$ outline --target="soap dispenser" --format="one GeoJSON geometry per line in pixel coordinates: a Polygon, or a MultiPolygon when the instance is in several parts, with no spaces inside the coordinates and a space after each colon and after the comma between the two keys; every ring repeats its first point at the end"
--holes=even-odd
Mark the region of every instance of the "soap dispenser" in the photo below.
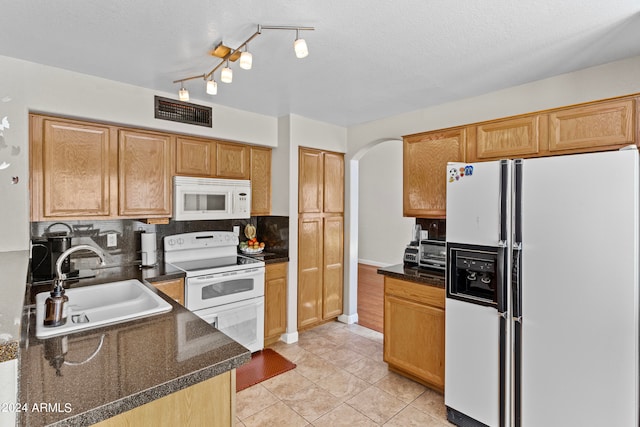
{"type": "Polygon", "coordinates": [[[62,281],[56,280],[50,295],[45,302],[45,311],[44,326],[53,327],[65,324],[67,319],[67,306],[68,298],[65,294],[65,291],[62,285],[62,281]]]}

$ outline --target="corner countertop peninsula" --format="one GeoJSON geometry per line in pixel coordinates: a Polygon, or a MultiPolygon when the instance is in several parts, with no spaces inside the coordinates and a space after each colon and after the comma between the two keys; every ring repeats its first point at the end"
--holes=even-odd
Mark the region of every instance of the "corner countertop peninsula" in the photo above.
{"type": "MultiPolygon", "coordinates": [[[[173,306],[170,312],[90,330],[41,340],[35,336],[35,307],[33,303],[35,294],[49,289],[28,285],[22,322],[22,336],[19,361],[19,425],[34,427],[47,425],[64,426],[83,426],[90,425],[123,413],[230,371],[247,362],[251,356],[248,350],[163,294],[158,293],[173,306]]],[[[124,268],[103,276],[70,286],[82,286],[117,280],[136,278],[142,281],[160,280],[180,276],[179,272],[161,267],[154,270],[141,270],[137,268],[124,268]]]]}

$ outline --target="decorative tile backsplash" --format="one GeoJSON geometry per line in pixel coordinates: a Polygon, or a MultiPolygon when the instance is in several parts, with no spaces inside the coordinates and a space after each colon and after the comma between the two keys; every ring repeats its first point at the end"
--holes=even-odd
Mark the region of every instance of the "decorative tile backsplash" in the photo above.
{"type": "MultiPolygon", "coordinates": [[[[114,265],[130,265],[140,263],[140,234],[144,232],[155,232],[157,240],[157,256],[158,262],[163,262],[163,255],[164,251],[163,238],[168,235],[199,231],[233,231],[234,226],[240,226],[240,241],[246,240],[244,233],[244,227],[250,223],[256,227],[258,240],[265,242],[268,251],[288,254],[289,218],[278,216],[269,216],[238,220],[194,221],[171,221],[167,224],[151,225],[135,220],[121,220],[89,221],[85,220],[56,222],[31,222],[31,233],[32,241],[38,241],[52,235],[66,234],[72,237],[71,245],[87,244],[99,247],[108,255],[107,264],[114,265]],[[112,247],[107,246],[107,239],[110,234],[115,235],[116,245],[112,247]]],[[[94,256],[90,254],[86,255],[88,265],[83,267],[82,252],[73,256],[77,268],[92,268],[94,256]]]]}

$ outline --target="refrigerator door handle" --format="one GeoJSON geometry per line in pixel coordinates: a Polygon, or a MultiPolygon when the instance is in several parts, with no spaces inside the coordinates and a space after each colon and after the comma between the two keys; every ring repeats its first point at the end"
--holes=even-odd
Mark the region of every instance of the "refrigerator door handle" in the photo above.
{"type": "Polygon", "coordinates": [[[500,229],[498,239],[500,241],[506,241],[508,236],[508,221],[507,221],[510,210],[508,204],[508,196],[509,160],[500,160],[500,170],[499,177],[500,181],[499,186],[499,198],[500,202],[499,211],[499,219],[500,229]]]}
{"type": "Polygon", "coordinates": [[[496,276],[497,280],[496,287],[496,304],[498,313],[506,318],[507,312],[507,289],[506,289],[508,281],[507,264],[506,254],[507,248],[504,246],[500,245],[497,250],[497,272],[496,276]]]}

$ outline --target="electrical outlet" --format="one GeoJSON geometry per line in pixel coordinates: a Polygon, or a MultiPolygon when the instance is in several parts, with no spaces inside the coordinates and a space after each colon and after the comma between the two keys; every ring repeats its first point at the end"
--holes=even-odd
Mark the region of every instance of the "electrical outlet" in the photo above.
{"type": "Polygon", "coordinates": [[[237,236],[239,236],[240,232],[240,226],[233,226],[233,233],[237,236]]]}
{"type": "Polygon", "coordinates": [[[112,247],[116,247],[117,245],[117,234],[115,233],[108,233],[107,236],[107,247],[111,248],[112,247]]]}

